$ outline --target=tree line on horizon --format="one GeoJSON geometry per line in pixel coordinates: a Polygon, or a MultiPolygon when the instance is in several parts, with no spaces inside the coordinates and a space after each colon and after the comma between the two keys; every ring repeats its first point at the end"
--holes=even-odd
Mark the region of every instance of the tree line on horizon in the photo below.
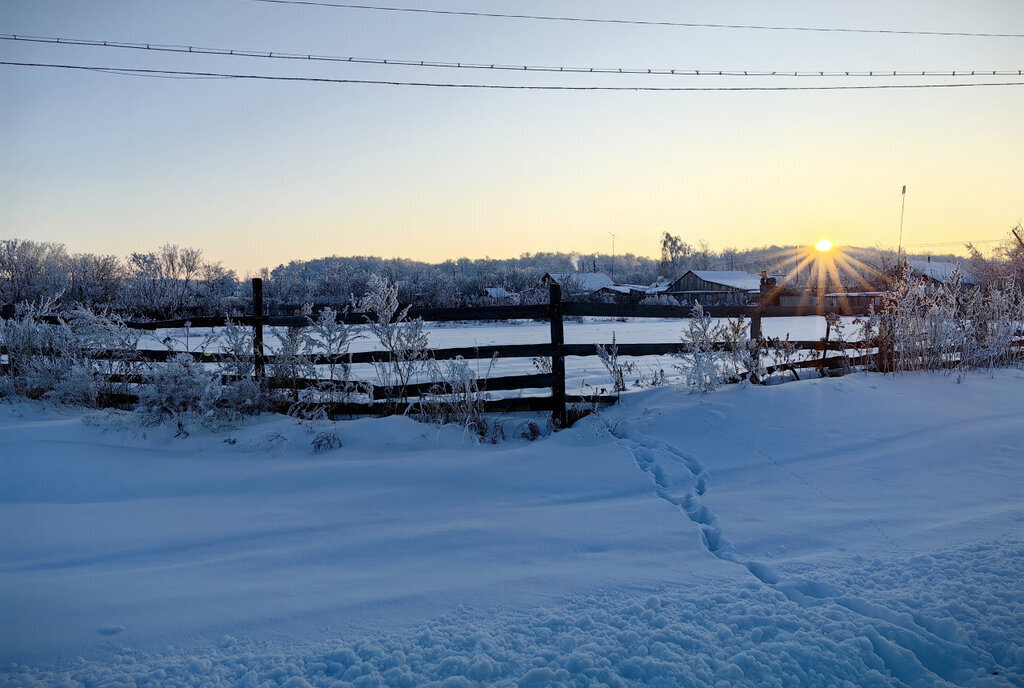
{"type": "MultiPolygon", "coordinates": [[[[678,278],[688,270],[780,271],[780,256],[789,255],[798,247],[768,247],[713,251],[704,240],[693,243],[666,232],[660,239],[660,258],[623,254],[546,252],[524,253],[515,258],[452,259],[437,263],[395,258],[334,256],[294,262],[260,270],[266,302],[279,307],[312,304],[343,306],[366,295],[373,276],[383,277],[398,286],[401,301],[423,307],[455,307],[490,303],[486,288],[498,288],[544,300],[547,294],[536,288],[545,273],[601,272],[612,277],[616,283],[645,285],[678,278]]],[[[201,249],[166,244],[151,252],[135,252],[123,259],[113,255],[69,252],[64,244],[23,239],[0,239],[0,304],[15,305],[54,301],[62,306],[114,311],[126,317],[160,319],[244,312],[251,300],[247,280],[219,262],[206,259],[201,249]]],[[[968,259],[952,255],[932,256],[936,260],[962,261],[968,270],[986,283],[1009,279],[1024,285],[1024,245],[1011,240],[987,258],[967,244],[968,259]]],[[[874,275],[859,276],[877,282],[877,275],[893,275],[898,257],[890,250],[858,251],[858,257],[874,275]]],[[[850,276],[852,289],[859,290],[857,276],[850,276]]]]}

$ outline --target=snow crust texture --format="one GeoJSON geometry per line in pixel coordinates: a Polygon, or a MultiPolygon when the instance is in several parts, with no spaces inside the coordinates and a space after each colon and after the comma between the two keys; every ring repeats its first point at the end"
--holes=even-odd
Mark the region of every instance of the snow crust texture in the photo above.
{"type": "Polygon", "coordinates": [[[399,418],[338,423],[339,448],[315,455],[311,429],[283,419],[256,419],[229,437],[122,437],[31,406],[2,413],[0,562],[0,686],[468,687],[614,686],[1024,686],[1024,461],[1019,444],[1024,375],[1012,370],[968,377],[862,375],[766,388],[734,387],[706,397],[662,389],[632,396],[610,411],[542,440],[481,447],[455,428],[430,428],[399,418]]]}
{"type": "Polygon", "coordinates": [[[382,687],[445,686],[451,688],[491,685],[513,687],[552,686],[942,686],[946,685],[1019,686],[1024,682],[1024,607],[1019,574],[1024,568],[1024,547],[1019,542],[992,541],[895,562],[875,559],[846,570],[837,569],[784,590],[755,581],[707,589],[609,590],[567,597],[552,605],[524,610],[461,608],[402,633],[290,647],[268,642],[245,642],[226,635],[217,646],[190,655],[172,650],[153,655],[123,648],[102,662],[77,661],[67,670],[46,671],[14,664],[5,667],[0,686],[151,686],[382,687]]]}

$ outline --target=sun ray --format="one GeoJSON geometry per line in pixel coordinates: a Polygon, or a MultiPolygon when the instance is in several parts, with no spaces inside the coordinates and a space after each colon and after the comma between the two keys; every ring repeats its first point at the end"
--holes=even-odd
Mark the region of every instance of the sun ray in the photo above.
{"type": "Polygon", "coordinates": [[[803,259],[807,258],[809,254],[806,250],[794,250],[791,255],[771,266],[770,270],[775,271],[779,270],[792,263],[798,262],[803,259]]]}
{"type": "Polygon", "coordinates": [[[837,255],[836,260],[837,264],[848,274],[852,276],[856,281],[858,286],[864,291],[873,291],[877,289],[877,286],[866,280],[858,269],[856,264],[860,265],[862,269],[877,277],[882,277],[882,275],[869,266],[843,255],[837,255]]]}
{"type": "Polygon", "coordinates": [[[863,262],[852,256],[844,255],[844,258],[853,266],[852,270],[861,270],[865,271],[871,275],[880,279],[885,280],[886,276],[871,265],[863,262]]]}
{"type": "Polygon", "coordinates": [[[835,261],[829,261],[826,267],[835,284],[834,291],[838,296],[841,312],[845,313],[849,313],[851,309],[844,285],[842,284],[840,275],[835,261]]]}
{"type": "Polygon", "coordinates": [[[784,276],[783,280],[779,283],[768,293],[768,300],[773,301],[776,296],[786,287],[794,283],[794,277],[798,276],[801,270],[813,261],[813,256],[808,254],[784,276]]]}
{"type": "Polygon", "coordinates": [[[826,289],[826,285],[824,260],[817,260],[815,263],[815,275],[816,279],[815,290],[818,297],[818,304],[819,308],[823,304],[824,296],[826,289]]]}

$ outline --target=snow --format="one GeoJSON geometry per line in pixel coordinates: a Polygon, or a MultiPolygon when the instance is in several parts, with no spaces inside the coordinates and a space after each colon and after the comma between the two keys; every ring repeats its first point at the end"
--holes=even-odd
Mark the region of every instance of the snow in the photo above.
{"type": "Polygon", "coordinates": [[[759,291],[761,280],[760,276],[741,271],[717,271],[693,270],[692,273],[706,282],[727,286],[747,291],[759,291]]]}
{"type": "MultiPolygon", "coordinates": [[[[617,343],[665,343],[680,342],[682,330],[687,327],[690,319],[622,318],[581,318],[564,322],[564,339],[568,344],[610,343],[614,336],[617,343]]],[[[547,322],[525,321],[494,322],[426,323],[424,327],[431,348],[448,348],[499,345],[550,343],[550,326],[547,322]]],[[[566,357],[566,388],[570,394],[590,394],[595,389],[610,387],[610,378],[597,356],[583,357],[566,357]]],[[[819,340],[826,334],[826,320],[820,316],[764,318],[762,322],[763,336],[785,338],[788,334],[791,340],[819,340]]],[[[162,341],[169,337],[175,350],[196,349],[207,336],[214,336],[207,348],[211,351],[219,350],[220,345],[213,328],[192,328],[187,339],[184,329],[167,329],[149,333],[140,346],[149,349],[163,349],[162,341]]],[[[529,374],[538,372],[529,358],[499,358],[493,360],[470,361],[479,378],[529,374]]],[[[635,363],[640,370],[649,374],[660,369],[674,382],[680,379],[673,366],[678,361],[670,356],[623,357],[621,361],[635,363]]],[[[364,333],[350,344],[353,352],[381,350],[381,344],[364,329],[364,333]]],[[[356,379],[375,382],[376,378],[372,365],[355,364],[352,371],[356,379]]],[[[847,339],[855,339],[854,317],[843,317],[847,339]]],[[[269,352],[278,344],[273,328],[268,328],[265,338],[269,352]]],[[[543,389],[525,391],[523,396],[548,394],[543,389]]],[[[494,392],[493,397],[514,395],[518,392],[494,392]]],[[[723,324],[725,319],[713,319],[714,324],[723,324]]],[[[830,334],[835,339],[835,329],[830,334]]]]}
{"type": "Polygon", "coordinates": [[[962,274],[964,284],[970,285],[978,282],[977,278],[958,263],[953,263],[945,261],[917,260],[911,260],[907,262],[913,270],[938,282],[944,283],[948,281],[953,270],[959,267],[962,274]]]}
{"type": "Polygon", "coordinates": [[[262,416],[227,434],[201,433],[175,439],[173,427],[131,433],[116,427],[120,414],[86,414],[26,404],[0,407],[0,686],[61,685],[329,686],[632,685],[1012,686],[1024,683],[1024,481],[1020,443],[1024,372],[1001,370],[968,376],[860,374],[767,387],[732,386],[702,397],[666,387],[640,392],[572,428],[529,443],[514,431],[531,417],[509,417],[507,442],[480,446],[461,428],[422,425],[401,417],[308,425],[284,417],[262,416]],[[318,432],[336,432],[343,446],[317,456],[310,445],[318,432]]]}
{"type": "Polygon", "coordinates": [[[569,285],[575,289],[582,293],[592,293],[604,288],[610,288],[614,286],[613,280],[607,275],[600,273],[575,272],[573,273],[548,273],[547,276],[560,285],[564,286],[569,285]]]}

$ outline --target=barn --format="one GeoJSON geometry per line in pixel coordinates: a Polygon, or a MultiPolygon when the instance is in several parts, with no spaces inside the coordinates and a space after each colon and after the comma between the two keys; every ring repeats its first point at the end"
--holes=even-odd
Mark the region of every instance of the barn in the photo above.
{"type": "Polygon", "coordinates": [[[669,286],[667,293],[676,298],[681,304],[688,305],[696,301],[707,306],[744,306],[758,301],[760,293],[761,277],[741,271],[723,271],[689,270],[669,286]]]}

